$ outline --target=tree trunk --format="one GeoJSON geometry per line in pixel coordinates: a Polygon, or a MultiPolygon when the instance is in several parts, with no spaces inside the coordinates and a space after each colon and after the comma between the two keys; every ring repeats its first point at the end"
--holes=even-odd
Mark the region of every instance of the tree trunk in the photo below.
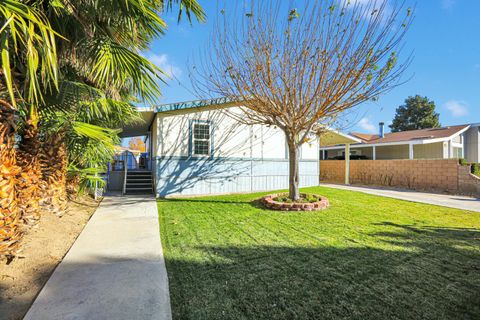
{"type": "Polygon", "coordinates": [[[66,146],[63,140],[64,136],[63,132],[58,134],[47,139],[44,144],[44,149],[42,153],[42,179],[46,182],[45,193],[45,198],[43,204],[47,210],[52,211],[58,215],[62,215],[66,209],[67,203],[67,193],[66,189],[67,175],[67,168],[68,162],[66,146]]]}
{"type": "Polygon", "coordinates": [[[299,163],[300,147],[293,141],[287,142],[289,154],[289,198],[295,201],[300,198],[299,187],[299,163]]]}
{"type": "Polygon", "coordinates": [[[10,258],[15,256],[19,248],[19,242],[23,234],[21,227],[21,223],[19,211],[17,205],[17,199],[15,187],[16,183],[16,177],[20,170],[16,163],[16,158],[14,144],[14,135],[15,131],[14,118],[14,109],[5,101],[0,101],[0,256],[10,258]]]}
{"type": "Polygon", "coordinates": [[[69,200],[73,200],[78,196],[79,192],[79,187],[81,179],[82,178],[78,175],[73,175],[75,176],[68,176],[67,178],[66,187],[67,195],[69,200]]]}
{"type": "Polygon", "coordinates": [[[18,164],[21,168],[21,172],[18,176],[17,182],[18,192],[18,203],[22,220],[28,225],[33,225],[40,219],[40,208],[39,204],[41,197],[41,191],[43,182],[41,179],[41,169],[39,156],[40,146],[38,128],[33,121],[29,119],[26,123],[21,142],[17,155],[18,160],[18,164]]]}

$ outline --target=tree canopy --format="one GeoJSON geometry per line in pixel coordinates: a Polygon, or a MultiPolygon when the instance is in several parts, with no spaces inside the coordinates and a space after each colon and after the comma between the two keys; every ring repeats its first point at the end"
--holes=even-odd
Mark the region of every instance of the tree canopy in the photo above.
{"type": "Polygon", "coordinates": [[[222,96],[241,102],[242,113],[238,120],[251,124],[275,126],[285,133],[289,152],[290,184],[289,197],[296,201],[299,197],[299,148],[311,138],[311,134],[331,124],[341,113],[379,96],[399,84],[400,76],[409,64],[411,58],[399,59],[405,34],[412,21],[412,10],[405,7],[403,2],[377,1],[351,1],[323,0],[309,1],[301,8],[294,8],[281,1],[255,1],[249,11],[242,14],[222,9],[218,25],[215,29],[208,51],[195,71],[193,82],[199,93],[211,96],[222,96]]]}
{"type": "Polygon", "coordinates": [[[396,110],[396,114],[390,127],[392,132],[396,132],[430,128],[437,128],[441,126],[439,119],[439,113],[435,113],[435,103],[427,98],[419,95],[411,96],[406,99],[404,105],[399,106],[396,110]]]}

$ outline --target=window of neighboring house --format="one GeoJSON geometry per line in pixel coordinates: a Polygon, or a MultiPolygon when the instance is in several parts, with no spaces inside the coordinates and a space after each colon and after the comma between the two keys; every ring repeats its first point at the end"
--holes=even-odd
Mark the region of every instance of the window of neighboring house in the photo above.
{"type": "Polygon", "coordinates": [[[462,158],[462,154],[463,152],[462,148],[457,147],[453,147],[453,156],[451,157],[456,158],[462,158]]]}
{"type": "Polygon", "coordinates": [[[193,123],[192,149],[193,155],[207,156],[210,155],[211,142],[210,135],[211,137],[210,127],[210,123],[193,123]]]}

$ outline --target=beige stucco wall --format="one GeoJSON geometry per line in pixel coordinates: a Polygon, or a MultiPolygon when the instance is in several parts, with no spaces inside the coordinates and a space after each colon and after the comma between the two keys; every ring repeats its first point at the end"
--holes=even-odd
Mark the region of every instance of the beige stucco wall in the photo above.
{"type": "Polygon", "coordinates": [[[408,159],[409,157],[409,146],[407,145],[394,145],[390,146],[377,146],[376,149],[376,159],[378,160],[399,159],[408,159]]]}
{"type": "MultiPolygon", "coordinates": [[[[465,158],[470,162],[480,162],[480,132],[478,126],[466,131],[465,135],[458,135],[449,141],[419,144],[413,144],[413,159],[440,159],[451,158],[455,159],[461,157],[461,145],[464,144],[465,154],[465,158]],[[454,152],[459,150],[459,152],[454,152]]],[[[376,160],[394,160],[409,159],[409,142],[404,142],[404,144],[386,145],[376,145],[376,160]]],[[[373,160],[373,146],[365,145],[358,147],[352,144],[351,150],[356,152],[351,154],[363,155],[373,160]]],[[[338,156],[343,156],[345,148],[343,147],[327,150],[327,158],[332,158],[338,156]]]]}
{"type": "Polygon", "coordinates": [[[414,159],[442,159],[443,157],[443,143],[441,142],[437,142],[439,143],[423,144],[414,145],[413,150],[414,148],[414,159]]]}

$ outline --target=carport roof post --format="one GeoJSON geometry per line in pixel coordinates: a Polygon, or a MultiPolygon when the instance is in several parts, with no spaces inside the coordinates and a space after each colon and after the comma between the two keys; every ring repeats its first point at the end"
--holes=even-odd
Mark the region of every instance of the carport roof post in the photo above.
{"type": "Polygon", "coordinates": [[[353,136],[339,132],[339,131],[329,128],[324,128],[319,136],[320,143],[320,147],[327,147],[332,146],[345,145],[345,183],[347,186],[350,182],[350,144],[361,143],[361,140],[353,136]]]}
{"type": "Polygon", "coordinates": [[[351,144],[347,143],[345,145],[345,185],[349,185],[350,183],[350,145],[351,144]]]}

